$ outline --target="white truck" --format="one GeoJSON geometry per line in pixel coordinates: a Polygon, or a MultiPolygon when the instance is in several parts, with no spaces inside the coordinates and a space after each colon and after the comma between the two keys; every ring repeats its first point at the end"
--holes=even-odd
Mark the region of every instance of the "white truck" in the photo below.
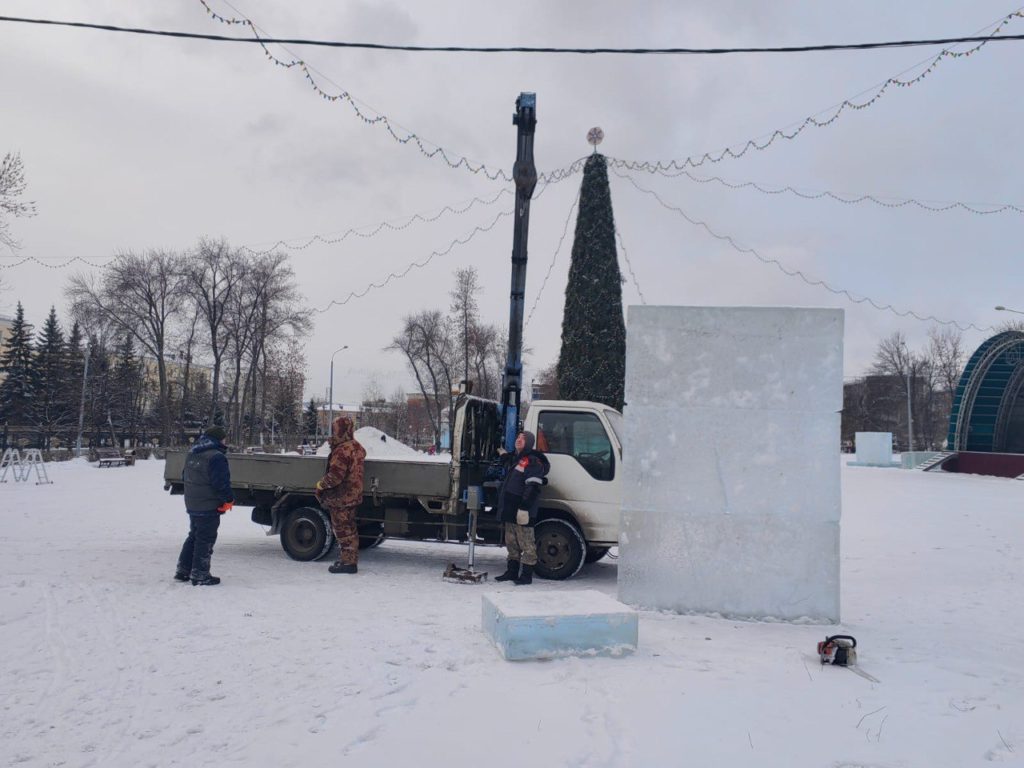
{"type": "MultiPolygon", "coordinates": [[[[538,178],[533,158],[536,94],[525,92],[518,97],[513,122],[517,127],[517,154],[512,176],[517,190],[513,236],[509,332],[501,403],[461,394],[455,405],[452,423],[452,461],[447,463],[367,459],[365,468],[364,499],[356,514],[362,546],[372,546],[388,537],[441,541],[467,541],[470,523],[467,501],[476,505],[482,490],[484,507],[475,530],[484,543],[500,544],[502,532],[493,511],[500,480],[494,474],[499,445],[511,451],[519,428],[533,432],[552,465],[541,496],[539,518],[535,528],[538,556],[535,573],[542,578],[565,579],[575,575],[585,563],[597,561],[618,543],[621,492],[622,416],[618,411],[599,403],[575,401],[534,401],[521,421],[522,343],[530,202],[538,178]]],[[[230,462],[236,504],[252,506],[252,519],[280,536],[284,551],[297,560],[317,560],[331,551],[333,536],[327,515],[319,506],[312,491],[327,467],[325,458],[275,455],[231,455],[230,462]]],[[[183,493],[182,474],[185,453],[168,453],[164,486],[173,493],[183,493]]]]}
{"type": "MultiPolygon", "coordinates": [[[[538,557],[536,575],[550,579],[566,579],[576,574],[584,564],[599,560],[618,542],[621,490],[621,413],[599,403],[572,401],[534,401],[530,406],[522,426],[537,435],[537,447],[545,452],[551,464],[547,485],[542,490],[536,534],[538,557]]],[[[493,512],[500,480],[490,478],[501,437],[498,403],[462,395],[456,403],[451,462],[367,458],[365,466],[364,499],[356,514],[361,547],[375,546],[387,537],[440,542],[466,541],[468,525],[465,491],[473,485],[484,488],[485,502],[477,524],[477,543],[501,544],[502,529],[493,512]]],[[[270,454],[230,454],[229,459],[237,506],[252,506],[252,521],[268,527],[268,535],[278,535],[287,555],[299,561],[321,560],[335,544],[328,515],[317,503],[313,489],[326,470],[325,457],[270,454]]],[[[165,487],[173,494],[183,493],[182,471],[185,456],[183,452],[168,452],[165,468],[165,487]]]]}

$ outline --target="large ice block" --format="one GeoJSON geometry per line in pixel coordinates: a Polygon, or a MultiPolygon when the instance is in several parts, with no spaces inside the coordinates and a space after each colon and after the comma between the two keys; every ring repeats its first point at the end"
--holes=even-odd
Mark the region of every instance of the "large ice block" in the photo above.
{"type": "Polygon", "coordinates": [[[691,307],[631,307],[628,312],[622,530],[620,536],[619,599],[643,607],[753,618],[839,620],[840,414],[842,406],[843,312],[828,309],[691,307]]]}
{"type": "Polygon", "coordinates": [[[608,596],[593,590],[556,592],[538,591],[523,592],[518,591],[485,594],[482,599],[482,630],[496,645],[506,660],[540,659],[579,655],[619,655],[636,649],[638,638],[637,612],[608,596]]]}
{"type": "Polygon", "coordinates": [[[855,432],[855,461],[847,462],[849,466],[884,467],[900,466],[893,463],[892,448],[893,441],[891,432],[855,432]]]}

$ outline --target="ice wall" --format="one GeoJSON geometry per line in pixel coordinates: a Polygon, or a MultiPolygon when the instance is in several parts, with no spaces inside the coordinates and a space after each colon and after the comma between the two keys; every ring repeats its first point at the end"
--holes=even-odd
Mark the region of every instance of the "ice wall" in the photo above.
{"type": "Polygon", "coordinates": [[[843,310],[826,309],[632,306],[628,309],[622,530],[618,574],[620,601],[634,606],[743,617],[839,621],[840,413],[842,406],[843,310]]]}

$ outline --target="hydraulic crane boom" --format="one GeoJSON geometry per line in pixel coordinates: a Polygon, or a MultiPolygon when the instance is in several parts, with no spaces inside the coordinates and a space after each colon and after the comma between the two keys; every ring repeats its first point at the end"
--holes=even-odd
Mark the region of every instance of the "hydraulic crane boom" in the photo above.
{"type": "Polygon", "coordinates": [[[512,451],[518,430],[522,380],[522,344],[530,203],[537,181],[537,175],[533,154],[533,146],[536,123],[536,94],[522,92],[517,99],[513,123],[518,127],[516,159],[513,168],[513,178],[516,188],[510,303],[510,314],[506,365],[503,377],[502,403],[503,423],[503,443],[506,450],[512,451]]]}

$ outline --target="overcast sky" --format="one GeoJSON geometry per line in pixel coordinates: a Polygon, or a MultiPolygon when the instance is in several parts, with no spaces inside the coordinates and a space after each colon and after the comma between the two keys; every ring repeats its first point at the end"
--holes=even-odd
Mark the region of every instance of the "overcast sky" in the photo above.
{"type": "MultiPolygon", "coordinates": [[[[0,23],[0,153],[21,152],[38,217],[13,222],[25,255],[52,262],[76,256],[102,262],[121,249],[188,248],[206,235],[257,248],[405,220],[499,195],[504,185],[433,160],[313,93],[299,71],[272,66],[258,47],[0,23]]],[[[520,90],[537,92],[536,158],[540,171],[563,167],[588,153],[586,130],[598,124],[606,134],[600,151],[618,159],[666,161],[742,145],[855,96],[937,53],[936,48],[725,57],[398,53],[301,48],[332,93],[343,87],[364,105],[456,156],[510,170],[515,155],[514,102],[520,90]]],[[[654,47],[784,45],[956,36],[977,33],[1017,8],[1006,2],[742,2],[735,0],[676,2],[359,2],[231,0],[270,35],[414,44],[654,47]]],[[[1020,246],[1024,215],[1013,212],[983,216],[814,200],[635,172],[636,183],[764,256],[876,302],[985,327],[1010,318],[992,309],[998,303],[1024,310],[1020,246]]],[[[1024,206],[1022,153],[1024,42],[991,43],[970,57],[945,60],[917,86],[891,89],[872,107],[842,114],[831,126],[690,172],[801,190],[1024,206]]],[[[852,303],[737,252],[612,173],[615,219],[637,280],[623,262],[625,303],[680,305],[838,306],[846,310],[846,375],[865,372],[878,339],[902,329],[914,345],[924,345],[929,325],[852,303]]],[[[315,330],[307,341],[308,395],[325,391],[331,352],[348,344],[336,358],[335,399],[355,401],[372,375],[388,390],[414,387],[398,354],[385,351],[406,313],[447,305],[453,270],[473,263],[482,274],[484,319],[507,323],[512,219],[504,216],[489,230],[385,287],[315,316],[315,330]]],[[[449,246],[512,207],[509,196],[403,230],[292,251],[294,269],[311,308],[319,308],[449,246]]],[[[550,267],[581,179],[580,174],[544,189],[532,207],[526,308],[540,300],[527,332],[527,380],[557,356],[572,230],[550,267]]],[[[0,0],[0,14],[223,34],[244,33],[211,20],[198,0],[154,3],[0,0]]],[[[39,324],[73,272],[28,265],[2,271],[1,314],[23,301],[30,321],[39,324]]],[[[964,337],[971,349],[988,334],[970,330],[964,337]]],[[[211,0],[213,9],[235,15],[222,0],[211,0]]],[[[1024,18],[1005,29],[1024,34],[1024,18]]]]}

